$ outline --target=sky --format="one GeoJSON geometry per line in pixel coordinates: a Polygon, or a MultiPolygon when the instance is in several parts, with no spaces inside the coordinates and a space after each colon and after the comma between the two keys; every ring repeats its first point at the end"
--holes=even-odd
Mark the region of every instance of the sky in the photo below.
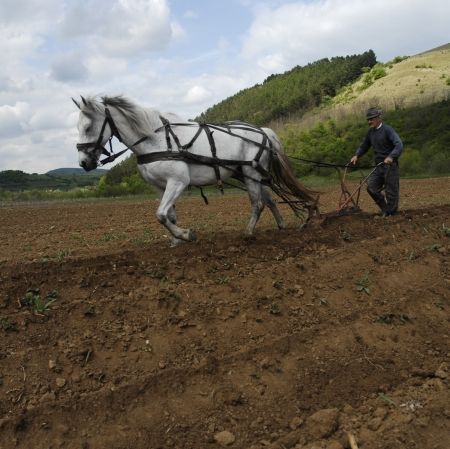
{"type": "Polygon", "coordinates": [[[411,56],[450,42],[450,2],[446,0],[306,0],[299,1],[273,0],[0,0],[0,170],[21,170],[28,173],[44,173],[55,168],[79,166],[76,148],[78,111],[71,99],[92,95],[124,95],[140,105],[176,113],[187,118],[194,118],[208,108],[243,89],[262,82],[270,75],[325,58],[358,54],[372,49],[380,62],[386,62],[397,56],[411,56]]]}

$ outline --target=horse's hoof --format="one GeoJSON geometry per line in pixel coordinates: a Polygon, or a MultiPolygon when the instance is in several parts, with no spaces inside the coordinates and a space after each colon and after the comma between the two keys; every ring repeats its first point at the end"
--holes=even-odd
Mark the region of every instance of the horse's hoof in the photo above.
{"type": "Polygon", "coordinates": [[[190,230],[188,232],[188,240],[191,241],[196,241],[197,239],[197,237],[194,231],[190,230]]]}
{"type": "Polygon", "coordinates": [[[254,234],[244,234],[243,239],[244,237],[244,240],[248,241],[252,241],[256,240],[256,238],[254,234]]]}
{"type": "Polygon", "coordinates": [[[184,240],[180,239],[174,237],[173,239],[172,237],[170,244],[170,248],[172,248],[176,247],[182,243],[183,241],[184,240]]]}

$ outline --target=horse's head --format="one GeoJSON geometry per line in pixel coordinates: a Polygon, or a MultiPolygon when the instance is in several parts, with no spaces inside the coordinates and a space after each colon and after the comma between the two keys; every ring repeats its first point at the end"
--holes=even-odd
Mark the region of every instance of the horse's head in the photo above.
{"type": "Polygon", "coordinates": [[[78,122],[78,127],[79,137],[77,145],[79,164],[84,170],[89,171],[97,168],[99,159],[102,153],[109,155],[108,151],[104,147],[107,141],[111,138],[113,134],[110,119],[109,111],[99,102],[91,98],[85,99],[81,96],[82,102],[80,103],[72,99],[80,111],[78,122]]]}

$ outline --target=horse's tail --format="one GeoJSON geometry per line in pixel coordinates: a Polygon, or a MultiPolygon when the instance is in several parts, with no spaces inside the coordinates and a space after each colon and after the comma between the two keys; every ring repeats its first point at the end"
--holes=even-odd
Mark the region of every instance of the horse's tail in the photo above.
{"type": "Polygon", "coordinates": [[[308,210],[308,219],[312,217],[315,211],[319,215],[318,203],[319,199],[319,192],[310,189],[297,180],[288,157],[284,153],[278,140],[274,146],[274,151],[271,162],[270,171],[271,189],[279,196],[290,206],[297,216],[306,209],[308,210]]]}

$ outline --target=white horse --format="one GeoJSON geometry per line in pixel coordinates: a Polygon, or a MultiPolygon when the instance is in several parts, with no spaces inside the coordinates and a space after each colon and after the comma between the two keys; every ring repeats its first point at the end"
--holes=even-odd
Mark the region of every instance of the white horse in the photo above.
{"type": "Polygon", "coordinates": [[[115,136],[136,155],[141,176],[158,190],[161,200],[156,214],[158,221],[172,233],[174,244],[181,240],[192,241],[196,238],[192,230],[178,227],[175,209],[175,203],[186,187],[218,184],[222,188],[222,182],[231,177],[239,180],[245,184],[249,195],[252,211],[246,231],[247,236],[253,236],[255,226],[265,206],[269,207],[280,229],[284,228],[285,224],[275,202],[270,195],[269,187],[289,204],[297,215],[305,209],[309,212],[308,219],[317,211],[318,195],[297,181],[275,133],[270,128],[261,128],[241,122],[228,122],[222,125],[198,123],[184,120],[174,114],[160,112],[154,109],[140,107],[121,96],[100,98],[90,97],[79,102],[73,100],[80,110],[78,125],[79,139],[77,146],[80,166],[87,171],[94,169],[101,163],[113,161],[117,155],[111,155],[103,146],[115,136]],[[106,159],[99,161],[102,154],[108,154],[106,159]]]}

